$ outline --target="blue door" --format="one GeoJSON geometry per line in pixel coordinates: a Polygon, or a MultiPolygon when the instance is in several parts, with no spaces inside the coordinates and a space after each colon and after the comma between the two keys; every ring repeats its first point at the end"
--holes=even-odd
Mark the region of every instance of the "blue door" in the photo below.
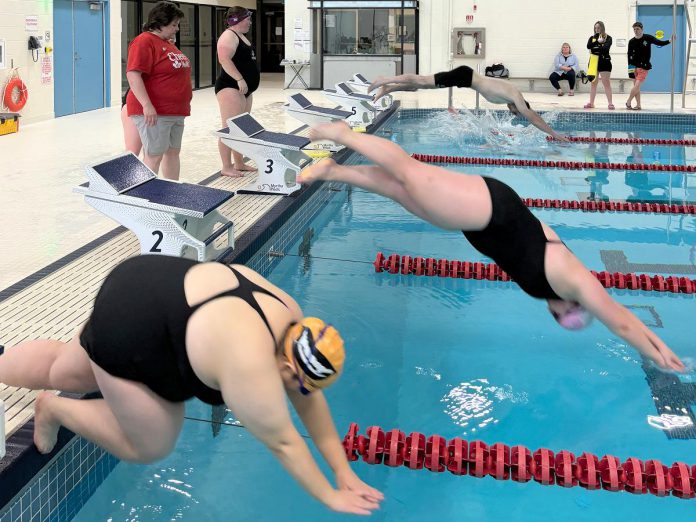
{"type": "MultiPolygon", "coordinates": [[[[672,50],[671,46],[660,47],[652,46],[651,59],[652,69],[642,87],[642,92],[670,92],[671,76],[672,50]]],[[[663,40],[669,38],[672,33],[672,5],[661,5],[647,6],[637,5],[637,20],[643,23],[645,34],[655,35],[656,31],[660,30],[664,32],[663,40]]],[[[674,84],[675,92],[681,92],[683,87],[686,28],[683,6],[677,6],[677,21],[676,28],[677,38],[675,42],[675,69],[674,84]]]]}
{"type": "Polygon", "coordinates": [[[98,1],[88,2],[77,0],[54,0],[54,52],[55,70],[54,109],[56,117],[105,107],[105,42],[104,27],[105,5],[98,1]]]}
{"type": "Polygon", "coordinates": [[[73,101],[74,97],[73,80],[73,51],[72,14],[72,0],[54,0],[54,32],[53,36],[54,58],[54,111],[56,117],[74,113],[73,101]]]}
{"type": "Polygon", "coordinates": [[[105,106],[104,77],[105,72],[104,63],[104,5],[100,3],[90,3],[74,0],[73,5],[74,65],[75,109],[76,113],[97,109],[105,106]]]}

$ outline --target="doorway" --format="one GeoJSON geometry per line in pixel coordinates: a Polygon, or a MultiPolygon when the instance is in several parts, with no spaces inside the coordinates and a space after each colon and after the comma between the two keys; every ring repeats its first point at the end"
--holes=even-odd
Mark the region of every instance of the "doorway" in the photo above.
{"type": "MultiPolygon", "coordinates": [[[[652,68],[641,90],[645,92],[658,92],[667,93],[671,92],[672,56],[672,46],[668,45],[663,47],[652,46],[651,53],[651,62],[652,68]]],[[[637,20],[644,24],[644,33],[655,36],[657,31],[661,31],[665,34],[659,39],[664,40],[669,39],[672,33],[673,20],[672,11],[672,5],[637,5],[637,20]]],[[[674,82],[674,90],[681,93],[683,87],[685,59],[685,46],[686,24],[682,5],[678,5],[676,13],[676,31],[677,37],[674,43],[675,47],[674,82]]]]}
{"type": "Polygon", "coordinates": [[[284,17],[284,5],[279,3],[262,3],[260,14],[258,18],[260,26],[259,34],[261,38],[260,47],[260,72],[283,72],[283,67],[279,64],[285,56],[284,17]]]}
{"type": "Polygon", "coordinates": [[[105,107],[107,98],[105,75],[105,58],[106,10],[107,4],[100,0],[86,1],[66,0],[54,0],[54,56],[55,66],[54,111],[56,117],[93,110],[105,107]]]}

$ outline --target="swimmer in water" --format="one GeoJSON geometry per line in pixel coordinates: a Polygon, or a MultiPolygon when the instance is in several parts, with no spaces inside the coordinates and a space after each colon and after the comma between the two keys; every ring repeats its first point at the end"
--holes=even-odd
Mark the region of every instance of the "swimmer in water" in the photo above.
{"type": "Polygon", "coordinates": [[[377,164],[372,166],[345,166],[326,159],[303,170],[297,180],[301,183],[323,180],[345,182],[382,195],[399,203],[415,215],[434,225],[447,230],[460,230],[476,249],[493,260],[530,296],[547,301],[549,312],[562,327],[573,330],[585,328],[595,316],[613,332],[663,369],[685,371],[685,366],[666,344],[627,309],[612,299],[600,283],[547,225],[538,220],[509,186],[493,178],[455,173],[439,167],[422,163],[414,159],[393,142],[374,136],[355,133],[343,122],[315,126],[310,133],[311,140],[329,139],[356,151],[377,164]]]}

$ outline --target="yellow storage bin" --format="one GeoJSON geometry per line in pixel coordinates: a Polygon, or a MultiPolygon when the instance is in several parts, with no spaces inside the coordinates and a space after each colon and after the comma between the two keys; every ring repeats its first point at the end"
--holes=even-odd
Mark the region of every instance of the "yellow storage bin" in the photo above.
{"type": "Polygon", "coordinates": [[[15,113],[0,113],[0,136],[4,135],[18,132],[19,128],[19,114],[15,113]]]}

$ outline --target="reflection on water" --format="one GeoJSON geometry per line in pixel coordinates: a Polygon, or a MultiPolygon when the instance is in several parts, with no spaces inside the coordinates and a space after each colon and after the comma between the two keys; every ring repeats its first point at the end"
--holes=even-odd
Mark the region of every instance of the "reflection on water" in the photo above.
{"type": "Polygon", "coordinates": [[[464,382],[451,388],[447,394],[440,401],[446,404],[444,411],[453,421],[458,426],[465,428],[462,433],[466,435],[475,433],[491,424],[499,423],[500,418],[496,416],[494,411],[496,406],[505,401],[524,404],[528,403],[528,396],[526,392],[514,392],[511,386],[507,384],[500,387],[489,384],[488,379],[476,379],[470,382],[464,382]]]}

